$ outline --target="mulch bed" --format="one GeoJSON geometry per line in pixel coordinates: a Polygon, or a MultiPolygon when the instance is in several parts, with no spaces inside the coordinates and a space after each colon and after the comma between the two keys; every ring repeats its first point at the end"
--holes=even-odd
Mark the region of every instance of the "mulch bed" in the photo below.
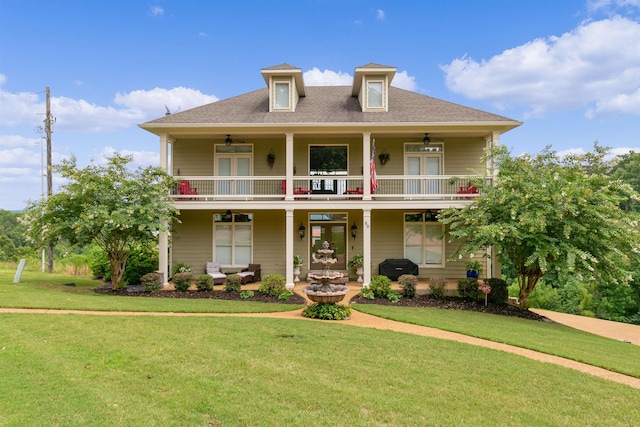
{"type": "Polygon", "coordinates": [[[238,301],[248,301],[268,303],[306,305],[306,299],[298,294],[292,295],[288,300],[284,301],[272,296],[255,291],[253,297],[241,299],[239,293],[230,293],[223,290],[203,291],[187,291],[183,292],[171,290],[165,290],[153,292],[147,292],[141,291],[137,288],[129,289],[121,289],[113,290],[110,284],[109,284],[92,289],[97,293],[118,296],[157,298],[201,299],[208,299],[238,301]]]}
{"type": "MultiPolygon", "coordinates": [[[[472,311],[520,318],[539,321],[548,321],[548,319],[528,310],[524,310],[518,307],[506,304],[489,304],[485,306],[483,301],[469,301],[454,297],[446,297],[438,300],[427,295],[417,295],[413,298],[402,297],[398,302],[393,303],[386,299],[378,298],[371,300],[360,297],[356,295],[350,300],[350,304],[370,304],[387,305],[403,307],[426,307],[446,309],[472,311]]],[[[109,283],[99,287],[93,288],[94,292],[111,295],[132,297],[165,298],[208,299],[236,301],[250,301],[267,303],[304,305],[308,302],[304,297],[296,293],[284,302],[275,297],[255,291],[252,298],[241,299],[239,293],[230,293],[223,290],[203,291],[190,290],[183,292],[171,290],[165,290],[153,292],[144,292],[141,286],[129,286],[123,289],[113,290],[109,283]]]]}
{"type": "Polygon", "coordinates": [[[378,298],[371,300],[357,296],[354,296],[351,300],[351,304],[374,304],[407,307],[425,307],[445,309],[470,311],[507,316],[539,321],[549,321],[546,317],[537,314],[528,310],[525,310],[518,307],[506,304],[495,304],[489,303],[485,306],[484,301],[480,302],[476,301],[468,301],[460,298],[452,297],[447,297],[440,299],[433,298],[429,296],[417,295],[413,298],[401,298],[398,302],[393,303],[386,299],[378,298]]]}

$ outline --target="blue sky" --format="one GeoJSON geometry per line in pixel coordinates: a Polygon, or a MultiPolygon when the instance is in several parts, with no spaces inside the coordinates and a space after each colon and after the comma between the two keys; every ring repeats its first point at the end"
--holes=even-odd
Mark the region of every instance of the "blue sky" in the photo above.
{"type": "Polygon", "coordinates": [[[50,86],[52,111],[56,119],[53,136],[53,162],[75,154],[81,167],[117,151],[133,155],[138,165],[158,164],[158,138],[138,128],[137,124],[165,115],[165,106],[175,112],[265,87],[259,69],[287,62],[303,70],[306,85],[350,85],[355,67],[372,62],[394,66],[398,69],[394,85],[426,95],[500,114],[525,123],[500,139],[515,154],[540,151],[547,145],[560,152],[590,150],[596,140],[620,153],[640,149],[640,0],[452,0],[448,1],[348,0],[245,1],[111,0],[95,1],[79,0],[0,0],[0,209],[22,210],[27,200],[41,197],[41,127],[45,110],[45,87],[50,86]]]}

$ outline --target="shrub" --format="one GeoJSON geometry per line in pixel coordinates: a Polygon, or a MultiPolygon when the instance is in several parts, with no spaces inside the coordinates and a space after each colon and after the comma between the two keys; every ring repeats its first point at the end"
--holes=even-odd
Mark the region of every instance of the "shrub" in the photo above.
{"type": "Polygon", "coordinates": [[[305,317],[328,320],[343,320],[349,318],[351,311],[351,307],[338,304],[321,304],[315,303],[304,308],[301,314],[305,317]]]}
{"type": "Polygon", "coordinates": [[[152,292],[160,290],[162,286],[162,278],[160,274],[155,272],[153,273],[148,273],[141,277],[141,283],[144,288],[145,292],[152,292]]]}
{"type": "Polygon", "coordinates": [[[286,288],[285,283],[285,279],[282,275],[278,274],[270,274],[263,277],[260,285],[257,291],[276,297],[280,295],[286,288]]]}
{"type": "Polygon", "coordinates": [[[375,299],[375,296],[371,288],[369,287],[363,287],[360,292],[359,295],[361,297],[366,299],[373,300],[375,299]]]}
{"type": "Polygon", "coordinates": [[[409,274],[404,274],[399,277],[398,280],[399,285],[403,288],[403,296],[409,298],[414,298],[416,294],[416,288],[418,281],[417,277],[413,275],[409,274]]]}
{"type": "Polygon", "coordinates": [[[472,300],[476,300],[478,296],[478,283],[477,279],[473,278],[466,278],[464,279],[459,279],[457,285],[458,293],[461,298],[472,300]]]}
{"type": "MultiPolygon", "coordinates": [[[[125,266],[125,270],[121,281],[131,284],[140,284],[142,276],[148,273],[158,270],[158,257],[156,249],[146,247],[133,250],[130,255],[125,266]]],[[[93,276],[97,279],[101,279],[107,282],[111,280],[111,273],[109,260],[107,254],[101,249],[97,247],[91,249],[89,256],[89,266],[93,276]]]]}
{"type": "Polygon", "coordinates": [[[181,272],[183,273],[178,273],[173,276],[174,287],[176,291],[187,291],[191,283],[194,279],[194,277],[191,273],[187,272],[181,272]]]}
{"type": "Polygon", "coordinates": [[[278,300],[286,301],[291,298],[290,297],[294,295],[294,293],[293,291],[289,289],[285,289],[285,290],[281,292],[278,296],[278,300]]]}
{"type": "Polygon", "coordinates": [[[195,282],[196,280],[197,289],[200,291],[211,291],[213,288],[213,279],[210,275],[206,274],[201,274],[196,277],[195,282]]]}
{"type": "Polygon", "coordinates": [[[508,297],[508,292],[507,283],[505,280],[498,278],[491,278],[486,280],[486,283],[491,287],[491,291],[488,295],[488,301],[495,304],[506,304],[508,297]]]}
{"type": "Polygon", "coordinates": [[[245,299],[250,298],[254,296],[254,291],[250,290],[244,290],[246,291],[241,291],[239,295],[241,297],[239,298],[245,299]]]}
{"type": "Polygon", "coordinates": [[[175,275],[179,273],[191,272],[191,268],[188,264],[180,262],[179,262],[174,265],[173,271],[173,275],[175,275]]]}
{"type": "Polygon", "coordinates": [[[431,278],[429,284],[430,294],[433,298],[440,299],[444,298],[446,294],[446,279],[442,278],[431,278]]]}
{"type": "Polygon", "coordinates": [[[374,276],[371,281],[370,288],[376,298],[387,298],[391,290],[391,281],[388,277],[384,276],[374,276]]]}
{"type": "Polygon", "coordinates": [[[231,275],[227,275],[225,283],[225,291],[231,293],[233,293],[231,292],[237,293],[241,292],[242,278],[242,277],[237,274],[229,274],[231,275]]]}
{"type": "Polygon", "coordinates": [[[397,303],[400,299],[403,296],[399,293],[394,291],[390,291],[387,296],[387,299],[392,303],[397,303]]]}

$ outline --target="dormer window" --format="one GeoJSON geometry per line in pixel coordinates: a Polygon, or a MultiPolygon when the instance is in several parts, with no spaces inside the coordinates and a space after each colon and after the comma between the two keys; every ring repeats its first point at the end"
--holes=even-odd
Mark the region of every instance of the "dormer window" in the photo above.
{"type": "Polygon", "coordinates": [[[396,72],[396,68],[378,64],[371,63],[371,64],[364,65],[355,69],[354,78],[352,89],[352,96],[357,97],[360,103],[363,112],[372,112],[377,113],[389,111],[389,88],[394,76],[396,72]]]}
{"type": "Polygon", "coordinates": [[[261,72],[269,90],[269,112],[295,112],[300,97],[305,97],[305,88],[301,69],[287,64],[283,64],[276,66],[262,69],[261,72]]]}
{"type": "Polygon", "coordinates": [[[275,84],[275,96],[274,109],[283,109],[290,110],[290,86],[288,82],[279,82],[275,84]]]}
{"type": "Polygon", "coordinates": [[[367,108],[383,108],[383,81],[369,81],[367,84],[367,108]]]}

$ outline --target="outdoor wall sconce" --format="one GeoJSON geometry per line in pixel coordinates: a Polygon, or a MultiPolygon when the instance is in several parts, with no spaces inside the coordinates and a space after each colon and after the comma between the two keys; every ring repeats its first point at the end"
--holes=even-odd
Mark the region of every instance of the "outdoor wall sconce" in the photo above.
{"type": "Polygon", "coordinates": [[[390,156],[386,151],[386,149],[384,149],[383,152],[380,153],[378,157],[381,164],[384,165],[390,160],[390,156]]]}
{"type": "Polygon", "coordinates": [[[351,237],[355,239],[357,235],[357,230],[358,228],[355,222],[355,220],[353,224],[351,227],[351,237]]]}
{"type": "Polygon", "coordinates": [[[427,144],[428,146],[431,141],[431,137],[427,134],[429,133],[425,133],[425,135],[423,139],[423,143],[426,147],[427,144]]]}
{"type": "Polygon", "coordinates": [[[299,227],[298,228],[299,236],[301,240],[304,239],[306,230],[305,226],[301,223],[299,227]]]}
{"type": "Polygon", "coordinates": [[[267,161],[270,167],[273,168],[275,161],[276,157],[274,151],[273,153],[273,149],[271,149],[267,156],[267,161]]]}

